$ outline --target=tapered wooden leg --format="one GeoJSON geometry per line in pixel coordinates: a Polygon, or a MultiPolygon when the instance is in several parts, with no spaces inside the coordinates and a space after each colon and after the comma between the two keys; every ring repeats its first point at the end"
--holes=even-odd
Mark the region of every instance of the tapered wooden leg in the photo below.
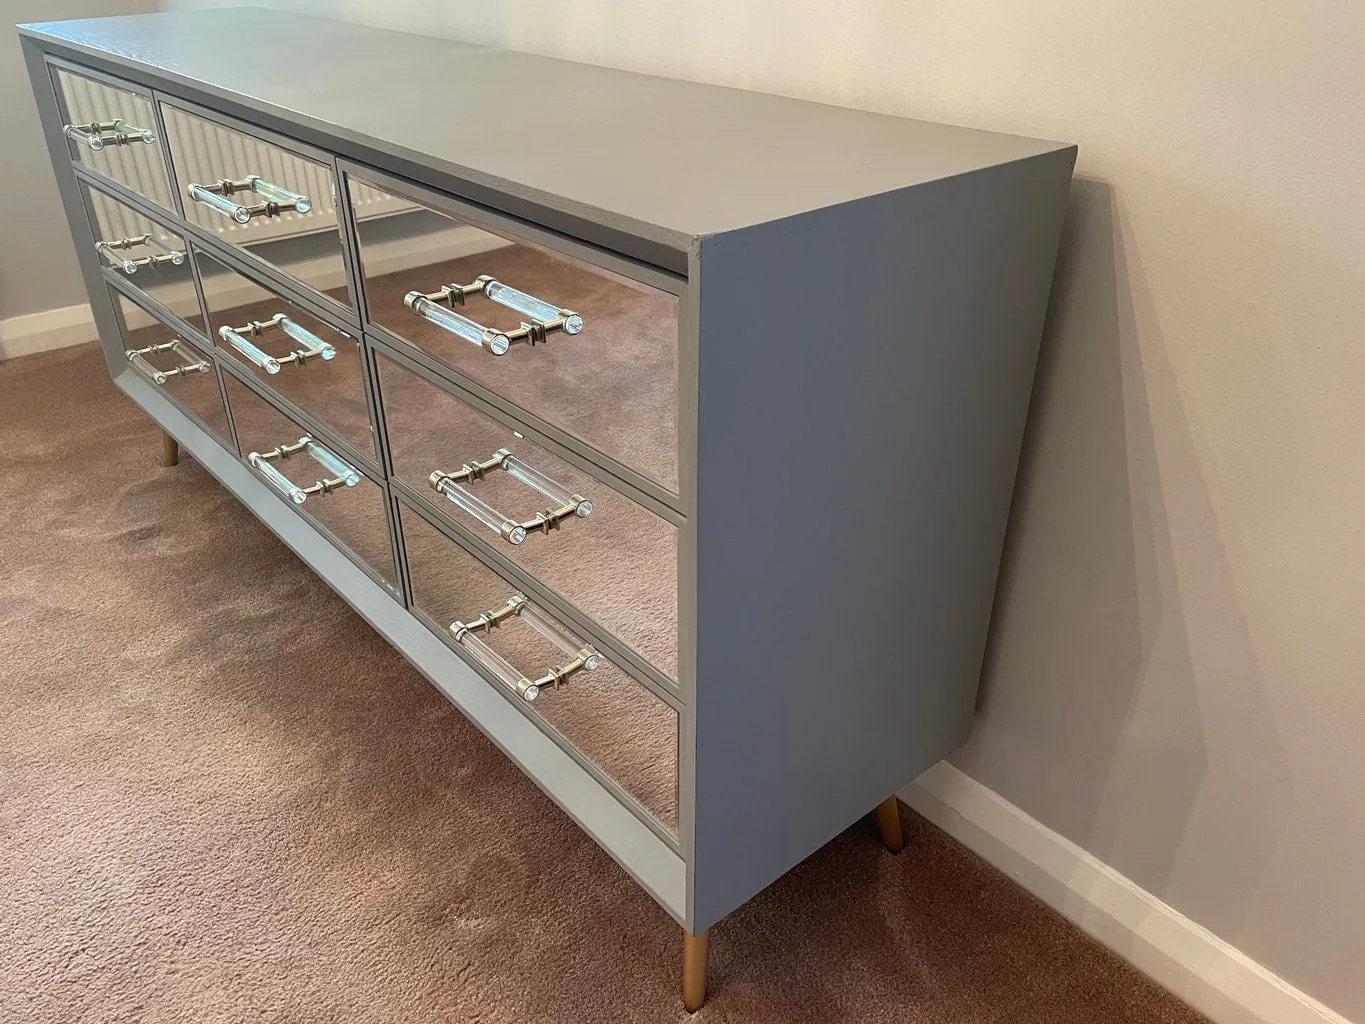
{"type": "Polygon", "coordinates": [[[694,936],[684,931],[683,946],[682,997],[685,1009],[689,1012],[694,1012],[700,1009],[705,1002],[710,933],[709,929],[694,936]]]}
{"type": "Polygon", "coordinates": [[[878,823],[884,844],[890,853],[895,854],[900,853],[904,846],[904,842],[898,807],[898,802],[896,796],[891,796],[878,805],[876,813],[878,823]]]}
{"type": "Polygon", "coordinates": [[[161,467],[172,467],[178,464],[179,458],[179,446],[177,440],[171,435],[163,430],[161,434],[162,446],[161,467]]]}

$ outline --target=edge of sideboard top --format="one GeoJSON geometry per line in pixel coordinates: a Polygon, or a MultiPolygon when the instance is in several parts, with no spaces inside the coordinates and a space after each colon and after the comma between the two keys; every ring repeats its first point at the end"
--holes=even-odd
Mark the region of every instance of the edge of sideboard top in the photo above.
{"type": "Polygon", "coordinates": [[[506,196],[517,206],[546,211],[685,256],[694,240],[1061,149],[1069,145],[921,121],[725,87],[682,81],[455,41],[258,8],[219,8],[21,25],[19,31],[47,51],[259,121],[268,127],[300,126],[302,139],[371,163],[375,154],[400,161],[394,169],[482,201],[506,196]]]}

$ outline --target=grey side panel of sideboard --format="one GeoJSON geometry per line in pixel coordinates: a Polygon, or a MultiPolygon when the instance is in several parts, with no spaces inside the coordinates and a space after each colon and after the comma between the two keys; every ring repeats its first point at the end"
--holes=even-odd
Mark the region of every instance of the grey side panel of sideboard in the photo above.
{"type": "Polygon", "coordinates": [[[719,920],[963,741],[969,731],[1022,437],[1075,151],[1070,149],[703,240],[696,263],[700,301],[696,604],[697,624],[694,843],[688,926],[695,932],[719,920]]]}

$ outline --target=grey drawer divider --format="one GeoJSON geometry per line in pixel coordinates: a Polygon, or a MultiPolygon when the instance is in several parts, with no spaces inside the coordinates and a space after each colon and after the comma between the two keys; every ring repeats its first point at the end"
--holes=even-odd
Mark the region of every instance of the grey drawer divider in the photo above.
{"type": "MultiPolygon", "coordinates": [[[[391,546],[405,607],[413,607],[411,578],[407,562],[405,544],[401,529],[397,503],[389,482],[394,474],[378,374],[371,343],[362,330],[356,337],[360,347],[366,400],[374,430],[375,447],[383,472],[383,484],[385,495],[385,511],[389,526],[391,546]]],[[[353,230],[353,210],[338,160],[334,157],[330,160],[337,191],[337,212],[350,294],[362,325],[368,318],[358,248],[353,230]]]]}

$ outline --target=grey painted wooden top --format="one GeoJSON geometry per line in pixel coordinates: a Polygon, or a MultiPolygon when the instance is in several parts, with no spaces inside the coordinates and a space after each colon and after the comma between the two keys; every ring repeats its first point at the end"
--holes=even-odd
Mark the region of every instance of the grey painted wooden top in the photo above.
{"type": "Polygon", "coordinates": [[[1061,144],[943,125],[740,90],[699,84],[256,8],[234,8],[69,21],[21,26],[52,50],[96,56],[172,84],[183,83],[366,147],[436,168],[446,174],[517,196],[535,204],[683,251],[695,239],[1066,147],[1061,144]]]}

